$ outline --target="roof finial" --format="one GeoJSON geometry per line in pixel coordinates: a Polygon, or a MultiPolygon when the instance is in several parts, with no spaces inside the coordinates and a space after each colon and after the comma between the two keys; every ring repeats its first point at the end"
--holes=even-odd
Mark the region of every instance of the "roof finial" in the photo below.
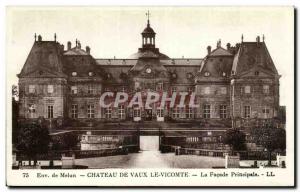
{"type": "Polygon", "coordinates": [[[56,43],[57,36],[55,32],[54,35],[54,40],[56,43]]]}
{"type": "Polygon", "coordinates": [[[76,48],[78,44],[78,42],[77,37],[76,39],[76,48]]]}
{"type": "Polygon", "coordinates": [[[265,35],[263,33],[263,43],[265,39],[265,35]]]}
{"type": "Polygon", "coordinates": [[[243,34],[242,33],[241,40],[242,43],[244,38],[243,34]]]}
{"type": "Polygon", "coordinates": [[[150,14],[149,9],[147,13],[146,12],[147,20],[147,25],[149,28],[150,24],[150,20],[149,22],[150,14]]]}
{"type": "Polygon", "coordinates": [[[36,33],[35,32],[34,36],[35,42],[37,37],[36,33]]]}

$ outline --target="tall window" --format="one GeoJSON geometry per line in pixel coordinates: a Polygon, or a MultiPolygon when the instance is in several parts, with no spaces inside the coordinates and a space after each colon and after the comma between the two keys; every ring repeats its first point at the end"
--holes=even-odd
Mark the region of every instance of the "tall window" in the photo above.
{"type": "Polygon", "coordinates": [[[210,94],[210,87],[205,87],[204,90],[204,94],[210,94]]]}
{"type": "Polygon", "coordinates": [[[71,117],[74,118],[78,118],[78,105],[76,104],[72,104],[71,113],[71,117]]]}
{"type": "Polygon", "coordinates": [[[249,106],[244,106],[244,117],[246,118],[250,118],[251,112],[251,107],[249,106]]]}
{"type": "Polygon", "coordinates": [[[94,94],[95,93],[95,89],[93,85],[88,85],[88,94],[94,94]]]}
{"type": "Polygon", "coordinates": [[[88,118],[94,118],[95,116],[95,108],[93,104],[89,105],[87,107],[87,112],[88,118]]]}
{"type": "Polygon", "coordinates": [[[173,108],[173,110],[172,117],[175,118],[179,118],[180,116],[180,108],[178,107],[177,107],[173,108]]]}
{"type": "Polygon", "coordinates": [[[73,94],[77,94],[78,93],[78,89],[77,86],[71,86],[71,93],[73,94]]]}
{"type": "Polygon", "coordinates": [[[163,83],[158,83],[156,87],[157,92],[158,91],[162,91],[163,89],[163,83]]]}
{"type": "Polygon", "coordinates": [[[163,115],[164,111],[163,109],[158,109],[156,110],[157,112],[157,117],[164,117],[164,113],[163,115]]]}
{"type": "Polygon", "coordinates": [[[126,92],[126,88],[123,86],[122,85],[121,92],[126,92]]]}
{"type": "Polygon", "coordinates": [[[227,94],[227,88],[225,87],[221,87],[221,94],[227,94]]]}
{"type": "Polygon", "coordinates": [[[265,94],[269,94],[269,85],[263,85],[263,93],[265,94]]]}
{"type": "Polygon", "coordinates": [[[271,110],[266,107],[264,107],[263,111],[262,109],[263,114],[263,118],[268,118],[270,111],[271,110]]]}
{"type": "Polygon", "coordinates": [[[35,93],[35,85],[29,85],[29,93],[35,93]]]}
{"type": "Polygon", "coordinates": [[[47,117],[49,118],[53,118],[53,106],[47,106],[47,112],[48,116],[47,117]]]}
{"type": "Polygon", "coordinates": [[[54,91],[54,86],[52,85],[48,85],[47,88],[48,93],[53,93],[54,91]]]}
{"type": "Polygon", "coordinates": [[[245,91],[244,89],[245,93],[251,93],[251,86],[245,86],[245,91]]]}
{"type": "Polygon", "coordinates": [[[210,118],[210,114],[211,112],[210,107],[212,107],[208,104],[204,104],[206,105],[203,105],[203,118],[210,118]]]}
{"type": "Polygon", "coordinates": [[[172,87],[172,93],[177,92],[177,87],[172,87]]]}
{"type": "Polygon", "coordinates": [[[186,110],[186,118],[191,119],[189,118],[193,118],[193,108],[187,107],[186,110]]]}
{"type": "Polygon", "coordinates": [[[112,109],[113,108],[109,107],[105,109],[105,115],[106,119],[111,119],[112,117],[112,109]]]}
{"type": "Polygon", "coordinates": [[[194,91],[194,87],[188,87],[188,92],[190,93],[194,91]]]}
{"type": "Polygon", "coordinates": [[[28,107],[29,117],[31,118],[35,118],[35,111],[36,113],[35,105],[33,104],[29,104],[28,107]]]}
{"type": "Polygon", "coordinates": [[[124,105],[120,105],[118,108],[118,111],[119,119],[125,119],[125,109],[124,105]]]}
{"type": "Polygon", "coordinates": [[[227,106],[225,105],[220,105],[220,118],[223,118],[221,119],[226,118],[227,118],[227,106]]]}
{"type": "Polygon", "coordinates": [[[139,108],[135,108],[133,111],[133,116],[136,117],[140,117],[141,116],[141,112],[139,108]]]}

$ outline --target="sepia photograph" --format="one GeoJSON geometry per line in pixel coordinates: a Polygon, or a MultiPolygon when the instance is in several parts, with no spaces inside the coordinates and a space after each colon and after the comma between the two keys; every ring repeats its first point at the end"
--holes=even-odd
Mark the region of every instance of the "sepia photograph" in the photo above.
{"type": "Polygon", "coordinates": [[[97,186],[113,186],[106,179],[116,179],[116,186],[244,186],[294,186],[294,128],[294,7],[64,7],[6,7],[6,36],[7,132],[7,185],[12,186],[42,186],[49,185],[62,186],[66,185],[97,186]]]}

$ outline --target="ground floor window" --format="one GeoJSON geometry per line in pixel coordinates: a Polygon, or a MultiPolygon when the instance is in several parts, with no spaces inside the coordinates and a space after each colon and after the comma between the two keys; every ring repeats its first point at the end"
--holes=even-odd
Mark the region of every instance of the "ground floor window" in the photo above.
{"type": "Polygon", "coordinates": [[[172,117],[175,118],[179,118],[180,116],[180,108],[178,107],[174,108],[173,107],[172,113],[172,117]]]}
{"type": "Polygon", "coordinates": [[[87,106],[87,112],[88,118],[94,118],[95,116],[95,106],[92,104],[91,104],[87,106]]]}
{"type": "Polygon", "coordinates": [[[209,104],[205,104],[204,106],[203,104],[203,118],[210,118],[211,114],[211,108],[210,110],[211,106],[209,104]]]}
{"type": "Polygon", "coordinates": [[[262,110],[263,116],[263,118],[268,118],[269,117],[270,109],[266,108],[268,107],[263,107],[265,108],[262,110]]]}
{"type": "Polygon", "coordinates": [[[187,119],[193,118],[193,108],[188,107],[186,110],[186,118],[189,118],[187,119]]]}
{"type": "Polygon", "coordinates": [[[105,109],[105,115],[106,119],[111,119],[112,115],[112,109],[113,108],[109,107],[105,109]]]}
{"type": "Polygon", "coordinates": [[[72,104],[71,113],[71,117],[74,118],[78,118],[78,105],[76,104],[72,104]]]}
{"type": "Polygon", "coordinates": [[[157,112],[157,117],[163,117],[164,116],[163,112],[164,114],[164,110],[162,109],[158,109],[156,110],[157,112]]]}
{"type": "Polygon", "coordinates": [[[249,106],[244,106],[244,117],[246,118],[250,118],[251,111],[251,107],[249,106]]]}
{"type": "Polygon", "coordinates": [[[133,111],[133,117],[141,117],[141,110],[139,108],[135,108],[133,111]]]}
{"type": "Polygon", "coordinates": [[[118,107],[118,111],[119,119],[125,119],[125,109],[124,105],[122,105],[118,107]]]}
{"type": "Polygon", "coordinates": [[[220,112],[220,118],[225,119],[223,118],[227,118],[227,106],[225,105],[220,105],[220,110],[219,108],[220,112]]]}
{"type": "Polygon", "coordinates": [[[34,104],[29,104],[28,106],[29,118],[35,118],[36,108],[34,104]]]}
{"type": "Polygon", "coordinates": [[[51,105],[49,106],[47,106],[47,117],[49,118],[53,118],[53,106],[51,105]]]}

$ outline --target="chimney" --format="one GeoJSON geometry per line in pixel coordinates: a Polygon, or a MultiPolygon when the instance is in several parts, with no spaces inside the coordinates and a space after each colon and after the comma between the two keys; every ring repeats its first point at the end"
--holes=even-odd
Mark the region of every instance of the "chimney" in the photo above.
{"type": "Polygon", "coordinates": [[[64,51],[64,46],[65,45],[61,44],[61,51],[64,51]]]}
{"type": "Polygon", "coordinates": [[[256,38],[257,46],[259,42],[260,44],[260,36],[257,36],[256,38]]]}
{"type": "Polygon", "coordinates": [[[211,53],[211,46],[208,46],[207,49],[207,54],[210,55],[211,53]]]}
{"type": "Polygon", "coordinates": [[[81,44],[82,43],[78,42],[78,48],[81,49],[81,44]]]}
{"type": "Polygon", "coordinates": [[[220,48],[221,46],[221,40],[218,40],[217,43],[217,48],[220,48]]]}
{"type": "Polygon", "coordinates": [[[69,40],[67,43],[67,50],[70,50],[71,48],[71,42],[69,40]]]}
{"type": "Polygon", "coordinates": [[[227,45],[227,50],[229,50],[230,52],[231,45],[232,44],[228,43],[227,43],[226,47],[227,45]]]}
{"type": "Polygon", "coordinates": [[[88,46],[86,46],[86,51],[88,54],[89,56],[90,54],[90,47],[88,46]]]}
{"type": "Polygon", "coordinates": [[[42,41],[42,36],[40,35],[38,35],[38,41],[42,41]]]}

